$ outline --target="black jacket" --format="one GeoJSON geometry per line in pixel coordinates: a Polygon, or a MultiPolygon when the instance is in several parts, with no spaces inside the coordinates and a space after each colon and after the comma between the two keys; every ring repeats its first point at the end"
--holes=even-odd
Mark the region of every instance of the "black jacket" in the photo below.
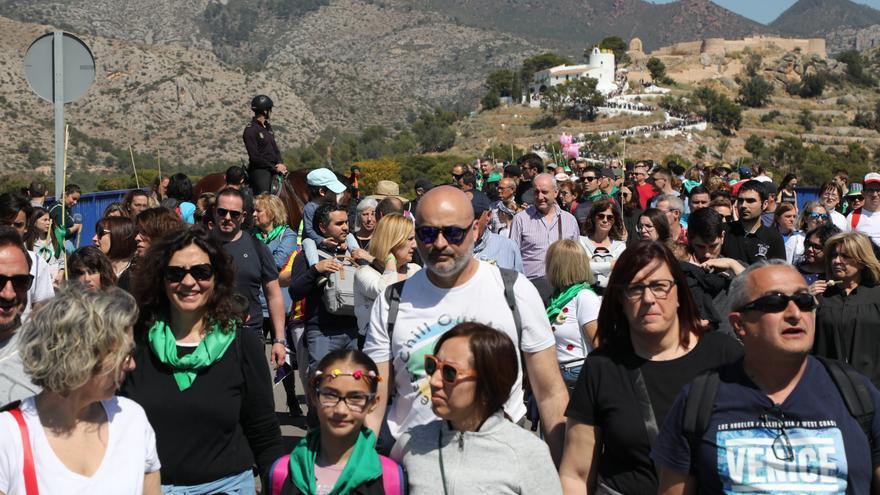
{"type": "Polygon", "coordinates": [[[255,117],[245,129],[243,133],[243,139],[249,158],[249,168],[254,169],[274,169],[276,164],[283,163],[279,149],[275,140],[272,128],[268,121],[261,125],[255,117]]]}

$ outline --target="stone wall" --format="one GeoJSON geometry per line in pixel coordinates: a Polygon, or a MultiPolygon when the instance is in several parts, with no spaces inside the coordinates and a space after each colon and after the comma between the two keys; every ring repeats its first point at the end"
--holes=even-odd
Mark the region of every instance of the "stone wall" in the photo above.
{"type": "MultiPolygon", "coordinates": [[[[825,39],[800,39],[757,36],[759,37],[749,37],[739,40],[727,40],[719,38],[710,38],[699,41],[677,43],[669,46],[663,47],[651,52],[650,56],[698,56],[704,53],[711,55],[723,55],[741,51],[747,48],[758,50],[765,49],[778,48],[787,51],[799,50],[805,53],[815,54],[827,58],[825,39]]],[[[880,38],[876,43],[880,46],[880,38]]]]}

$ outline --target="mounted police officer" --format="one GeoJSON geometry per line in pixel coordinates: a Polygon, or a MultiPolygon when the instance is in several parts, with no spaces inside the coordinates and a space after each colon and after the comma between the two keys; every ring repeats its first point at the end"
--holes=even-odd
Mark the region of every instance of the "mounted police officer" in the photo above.
{"type": "Polygon", "coordinates": [[[272,192],[272,183],[275,174],[287,174],[287,169],[283,163],[269,120],[273,106],[272,100],[267,95],[257,95],[252,99],[251,106],[254,116],[251,122],[245,129],[243,133],[243,139],[249,158],[248,171],[250,178],[250,183],[254,196],[264,192],[272,192]]]}

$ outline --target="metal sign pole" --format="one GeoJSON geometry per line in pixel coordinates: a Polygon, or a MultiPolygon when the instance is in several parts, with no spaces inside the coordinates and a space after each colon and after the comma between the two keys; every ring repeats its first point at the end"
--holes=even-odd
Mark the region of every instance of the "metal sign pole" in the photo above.
{"type": "Polygon", "coordinates": [[[63,203],[64,171],[64,109],[63,38],[63,32],[53,32],[53,66],[54,78],[53,91],[55,155],[55,200],[63,203]]]}

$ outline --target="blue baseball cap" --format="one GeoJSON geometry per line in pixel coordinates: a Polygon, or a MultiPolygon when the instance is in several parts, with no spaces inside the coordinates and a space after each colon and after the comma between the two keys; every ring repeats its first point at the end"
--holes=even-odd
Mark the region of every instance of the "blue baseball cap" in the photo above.
{"type": "Polygon", "coordinates": [[[317,187],[325,187],[334,193],[337,194],[343,193],[346,189],[345,185],[337,179],[336,175],[330,170],[326,168],[318,168],[308,173],[306,178],[308,186],[317,187]]]}

